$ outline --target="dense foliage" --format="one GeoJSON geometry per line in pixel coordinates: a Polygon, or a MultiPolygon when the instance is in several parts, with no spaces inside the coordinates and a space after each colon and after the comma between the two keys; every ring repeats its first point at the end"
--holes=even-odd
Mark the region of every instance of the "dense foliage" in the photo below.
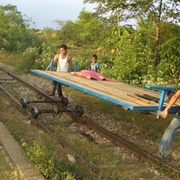
{"type": "Polygon", "coordinates": [[[58,30],[47,28],[40,31],[29,28],[30,21],[24,18],[15,6],[10,5],[4,6],[0,6],[0,48],[2,54],[3,50],[19,54],[24,58],[19,67],[27,72],[32,68],[45,69],[49,62],[58,51],[57,46],[62,43],[66,43],[69,47],[68,52],[72,57],[74,61],[78,61],[78,70],[88,69],[91,61],[92,54],[98,54],[98,61],[101,66],[101,74],[128,83],[136,84],[142,86],[148,83],[160,85],[170,85],[179,86],[180,62],[180,27],[178,23],[179,19],[179,7],[180,3],[178,1],[160,0],[148,0],[126,1],[122,0],[118,2],[114,0],[109,1],[95,0],[85,0],[84,3],[96,3],[97,6],[94,12],[89,12],[84,9],[80,12],[78,19],[75,22],[58,20],[59,28],[58,30]],[[128,25],[129,18],[134,21],[136,25],[128,25]]]}
{"type": "Polygon", "coordinates": [[[16,6],[8,5],[6,6],[0,6],[0,40],[1,38],[0,45],[0,49],[4,49],[10,51],[10,52],[21,53],[24,51],[29,47],[40,46],[41,42],[36,33],[36,31],[28,28],[28,20],[24,19],[24,18],[21,14],[17,9],[16,6]]]}

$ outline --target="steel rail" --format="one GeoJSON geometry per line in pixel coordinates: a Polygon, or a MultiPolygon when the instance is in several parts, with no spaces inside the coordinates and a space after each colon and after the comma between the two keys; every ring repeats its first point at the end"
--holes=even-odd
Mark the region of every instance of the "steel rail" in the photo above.
{"type": "Polygon", "coordinates": [[[21,78],[11,72],[7,70],[1,66],[0,67],[1,71],[2,70],[15,79],[25,84],[27,85],[25,86],[27,86],[34,91],[37,91],[35,92],[39,93],[44,97],[50,100],[52,100],[54,99],[50,97],[45,93],[41,90],[33,86],[29,83],[25,81],[21,78]]]}
{"type": "MultiPolygon", "coordinates": [[[[91,129],[102,136],[103,136],[109,140],[116,145],[119,146],[123,147],[131,152],[137,156],[143,159],[149,161],[147,162],[155,163],[164,167],[166,167],[171,171],[175,172],[178,177],[180,177],[180,170],[169,163],[164,161],[156,156],[153,155],[142,149],[131,142],[124,139],[124,138],[116,136],[111,132],[98,125],[92,121],[80,116],[73,112],[68,112],[72,110],[71,109],[67,107],[62,107],[67,110],[68,110],[67,114],[76,122],[84,125],[91,129]]],[[[51,100],[52,100],[52,98],[48,96],[42,91],[37,88],[32,88],[32,86],[28,83],[15,76],[16,79],[18,79],[26,84],[31,88],[35,90],[43,95],[47,98],[51,100]]],[[[8,72],[8,74],[14,76],[11,72],[8,72]]],[[[58,104],[54,104],[57,106],[58,106],[58,104]]],[[[6,71],[5,68],[4,70],[6,71]]]]}
{"type": "Polygon", "coordinates": [[[91,129],[109,140],[116,145],[119,146],[123,147],[128,150],[132,153],[136,155],[138,157],[143,158],[143,159],[148,161],[152,163],[161,164],[161,165],[166,167],[172,171],[176,172],[179,178],[180,176],[180,169],[177,168],[167,162],[164,161],[160,158],[150,153],[143,149],[142,149],[131,142],[121,137],[119,137],[111,132],[107,130],[102,127],[101,127],[90,120],[80,117],[77,120],[76,118],[76,122],[83,124],[87,126],[91,129]]]}
{"type": "MultiPolygon", "coordinates": [[[[13,95],[11,94],[0,85],[0,89],[4,91],[4,93],[8,96],[16,103],[20,106],[21,106],[20,102],[16,99],[15,99],[13,95]]],[[[23,110],[29,115],[31,115],[31,113],[26,109],[23,110]]]]}
{"type": "MultiPolygon", "coordinates": [[[[73,148],[66,142],[59,137],[56,136],[53,132],[54,131],[52,131],[45,126],[45,124],[38,120],[36,120],[36,123],[46,132],[52,137],[59,143],[64,147],[66,148],[74,154],[77,159],[88,167],[95,173],[96,173],[96,174],[100,172],[99,168],[95,165],[93,163],[89,162],[83,157],[73,148]]],[[[22,107],[21,103],[11,94],[0,85],[0,89],[4,91],[4,93],[12,99],[15,103],[21,107],[22,107]]],[[[30,116],[31,116],[31,112],[24,108],[23,107],[23,111],[29,115],[30,116]]]]}

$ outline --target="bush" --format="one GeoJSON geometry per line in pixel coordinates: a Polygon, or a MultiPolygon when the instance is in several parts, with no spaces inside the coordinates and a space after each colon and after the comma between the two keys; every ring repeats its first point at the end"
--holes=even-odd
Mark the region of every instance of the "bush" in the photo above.
{"type": "Polygon", "coordinates": [[[18,64],[17,68],[18,72],[21,72],[28,73],[32,70],[30,69],[38,69],[42,68],[36,63],[36,60],[40,58],[39,49],[37,48],[29,48],[23,53],[22,57],[22,61],[18,64]]]}

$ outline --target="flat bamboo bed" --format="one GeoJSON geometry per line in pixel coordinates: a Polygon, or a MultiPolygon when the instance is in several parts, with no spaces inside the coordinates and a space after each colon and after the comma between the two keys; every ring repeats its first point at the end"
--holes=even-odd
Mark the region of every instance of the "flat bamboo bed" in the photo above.
{"type": "MultiPolygon", "coordinates": [[[[106,100],[128,109],[138,111],[147,111],[152,112],[160,110],[162,110],[166,105],[167,96],[165,99],[163,102],[162,109],[159,109],[159,100],[161,95],[162,94],[146,88],[142,88],[120,82],[99,81],[90,79],[88,79],[69,73],[58,72],[54,71],[32,70],[30,70],[34,73],[39,75],[50,79],[61,83],[65,85],[76,89],[81,91],[106,100]]],[[[180,105],[180,100],[178,100],[175,105],[171,108],[170,113],[175,113],[180,105]]]]}

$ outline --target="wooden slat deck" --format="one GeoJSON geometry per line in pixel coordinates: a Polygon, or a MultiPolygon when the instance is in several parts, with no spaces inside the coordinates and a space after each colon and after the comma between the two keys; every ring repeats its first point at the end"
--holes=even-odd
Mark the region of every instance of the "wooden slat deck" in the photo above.
{"type": "MultiPolygon", "coordinates": [[[[79,90],[98,97],[119,105],[132,110],[143,111],[157,111],[158,109],[158,102],[160,97],[160,93],[147,89],[119,82],[100,81],[92,80],[77,76],[70,73],[57,72],[53,71],[33,70],[32,71],[32,72],[39,75],[61,83],[68,86],[79,90]]],[[[171,113],[174,113],[180,105],[180,101],[178,100],[171,110],[171,113]]],[[[167,103],[164,103],[164,108],[166,104],[167,103]]]]}

